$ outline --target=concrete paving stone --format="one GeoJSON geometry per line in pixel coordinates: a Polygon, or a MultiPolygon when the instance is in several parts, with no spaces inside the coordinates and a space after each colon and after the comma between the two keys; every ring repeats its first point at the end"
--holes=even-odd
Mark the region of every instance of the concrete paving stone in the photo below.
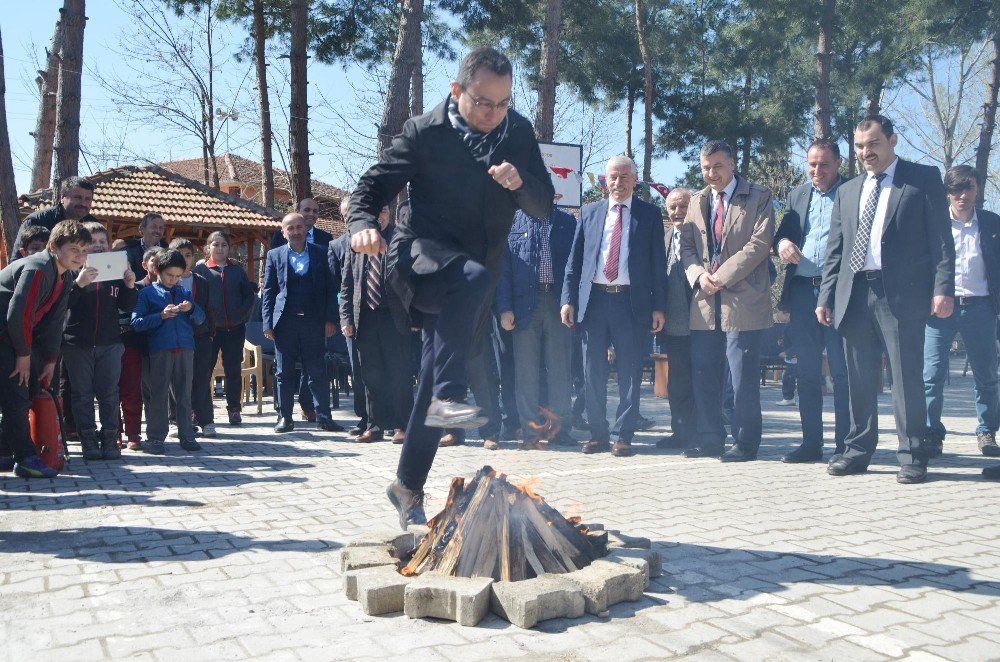
{"type": "Polygon", "coordinates": [[[415,578],[403,576],[393,566],[383,566],[371,569],[371,572],[358,576],[357,581],[357,588],[358,600],[364,613],[371,616],[403,611],[405,587],[415,578]]]}
{"type": "Polygon", "coordinates": [[[584,568],[564,575],[565,578],[575,583],[581,588],[585,600],[587,613],[601,616],[612,605],[625,601],[635,601],[641,599],[645,584],[644,572],[633,567],[602,560],[599,560],[584,568]]]}
{"type": "Polygon", "coordinates": [[[755,659],[759,660],[774,659],[783,654],[805,652],[802,648],[800,643],[784,637],[774,632],[765,632],[750,640],[731,643],[721,643],[715,648],[719,653],[743,660],[755,659]]]}
{"type": "Polygon", "coordinates": [[[404,602],[404,613],[411,618],[421,618],[430,617],[456,621],[462,625],[471,626],[476,625],[489,611],[490,589],[493,580],[489,578],[476,578],[452,577],[432,572],[421,575],[405,587],[404,602]]]}
{"type": "Polygon", "coordinates": [[[611,550],[608,556],[608,560],[614,560],[621,562],[625,559],[638,559],[644,561],[647,574],[647,579],[657,578],[662,576],[662,566],[660,553],[655,550],[640,548],[618,548],[611,550]]]}
{"type": "Polygon", "coordinates": [[[957,642],[951,642],[946,645],[938,646],[930,646],[925,649],[929,653],[953,660],[993,660],[998,658],[998,650],[995,642],[976,636],[957,642]]]}
{"type": "Polygon", "coordinates": [[[340,569],[342,573],[352,570],[380,566],[399,567],[399,560],[391,556],[390,549],[387,545],[377,546],[349,547],[343,549],[341,553],[341,562],[340,569]]]}
{"type": "Polygon", "coordinates": [[[492,583],[491,605],[493,612],[521,628],[530,629],[540,622],[556,618],[576,618],[583,615],[585,603],[584,597],[579,586],[570,580],[554,575],[543,575],[536,578],[515,582],[496,582],[492,583]]]}

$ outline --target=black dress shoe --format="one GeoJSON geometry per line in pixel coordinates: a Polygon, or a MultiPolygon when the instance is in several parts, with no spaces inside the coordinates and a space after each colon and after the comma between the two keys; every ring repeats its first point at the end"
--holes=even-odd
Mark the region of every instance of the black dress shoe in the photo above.
{"type": "Polygon", "coordinates": [[[358,436],[362,434],[366,430],[358,426],[354,426],[348,430],[348,434],[354,436],[358,436]]]}
{"type": "Polygon", "coordinates": [[[782,456],[781,461],[785,463],[805,463],[822,461],[823,457],[823,453],[822,448],[809,448],[801,446],[786,455],[782,456]]]}
{"type": "Polygon", "coordinates": [[[683,453],[683,457],[689,458],[720,457],[724,450],[723,445],[706,445],[704,446],[697,446],[686,449],[683,453]]]}
{"type": "Polygon", "coordinates": [[[735,445],[727,450],[720,458],[721,462],[746,462],[756,460],[757,456],[756,452],[751,451],[744,449],[737,445],[735,445]]]}
{"type": "Polygon", "coordinates": [[[841,450],[836,452],[832,455],[828,461],[828,466],[838,461],[843,458],[843,451],[841,450]]]}
{"type": "Polygon", "coordinates": [[[343,432],[344,428],[340,425],[331,419],[327,418],[320,418],[317,422],[318,427],[324,431],[339,432],[343,432]]]}
{"type": "Polygon", "coordinates": [[[1000,480],[1000,465],[996,465],[984,468],[982,471],[982,475],[983,479],[990,480],[1000,480]]]}
{"type": "Polygon", "coordinates": [[[926,468],[919,465],[906,465],[901,467],[897,475],[897,482],[901,484],[913,484],[925,482],[927,474],[926,468]]]}
{"type": "Polygon", "coordinates": [[[842,457],[830,463],[827,470],[828,474],[835,476],[853,475],[864,473],[868,470],[869,459],[861,456],[851,457],[842,457]]]}
{"type": "Polygon", "coordinates": [[[673,434],[660,438],[656,443],[656,447],[662,449],[686,449],[690,444],[690,440],[677,434],[673,434]]]}
{"type": "Polygon", "coordinates": [[[924,446],[927,458],[936,458],[941,456],[943,452],[943,440],[939,439],[929,439],[924,441],[924,446]]]}
{"type": "Polygon", "coordinates": [[[279,418],[278,422],[274,428],[274,433],[282,433],[289,432],[294,430],[294,424],[290,418],[279,418]]]}

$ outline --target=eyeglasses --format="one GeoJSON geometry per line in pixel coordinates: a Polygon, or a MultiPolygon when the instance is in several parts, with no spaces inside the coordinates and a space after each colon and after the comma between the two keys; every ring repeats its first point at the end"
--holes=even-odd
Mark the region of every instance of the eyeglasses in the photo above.
{"type": "Polygon", "coordinates": [[[489,100],[477,97],[466,91],[465,91],[476,108],[484,110],[488,110],[505,111],[513,106],[513,97],[509,97],[508,99],[494,103],[489,100]]]}

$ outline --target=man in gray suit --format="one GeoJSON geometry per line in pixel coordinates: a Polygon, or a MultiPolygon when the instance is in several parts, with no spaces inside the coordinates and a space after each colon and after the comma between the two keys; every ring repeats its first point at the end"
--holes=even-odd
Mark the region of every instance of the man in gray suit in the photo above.
{"type": "Polygon", "coordinates": [[[878,442],[878,384],[883,344],[893,374],[893,401],[899,444],[897,454],[901,467],[896,481],[906,484],[923,482],[926,478],[927,454],[925,444],[927,429],[923,377],[924,328],[929,315],[945,318],[952,314],[955,279],[955,253],[945,191],[939,169],[898,159],[894,150],[898,139],[891,121],[877,114],[864,118],[854,129],[855,152],[867,172],[841,185],[834,202],[828,244],[816,314],[821,324],[835,326],[844,338],[848,370],[851,424],[843,456],[833,458],[827,472],[836,476],[865,473],[878,442]]]}
{"type": "Polygon", "coordinates": [[[843,454],[843,444],[849,428],[849,409],[847,371],[841,337],[833,328],[818,323],[815,313],[835,197],[842,180],[839,173],[841,158],[838,143],[829,139],[816,139],[806,153],[810,181],[795,188],[790,192],[785,213],[775,236],[775,248],[786,266],[784,285],[779,306],[790,314],[788,333],[794,343],[798,358],[797,371],[799,394],[799,411],[803,434],[801,446],[781,458],[784,463],[818,462],[823,456],[823,394],[822,354],[825,348],[834,388],[835,432],[835,455],[843,454]]]}
{"type": "Polygon", "coordinates": [[[665,201],[668,217],[673,227],[667,231],[666,246],[667,273],[667,306],[665,328],[660,334],[660,343],[669,358],[669,380],[668,399],[670,407],[672,434],[657,441],[657,448],[683,449],[694,445],[697,441],[694,412],[695,406],[692,382],[690,323],[690,305],[692,292],[686,278],[680,255],[681,227],[685,219],[692,194],[689,189],[677,187],[670,191],[665,201]]]}

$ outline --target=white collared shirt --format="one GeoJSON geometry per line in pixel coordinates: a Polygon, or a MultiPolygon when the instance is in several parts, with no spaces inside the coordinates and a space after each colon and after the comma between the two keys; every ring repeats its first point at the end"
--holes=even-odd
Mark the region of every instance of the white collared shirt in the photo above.
{"type": "MultiPolygon", "coordinates": [[[[734,175],[723,191],[725,195],[723,202],[723,214],[724,223],[735,190],[737,186],[737,177],[734,175]]],[[[709,230],[713,230],[715,220],[719,194],[715,189],[710,187],[710,203],[709,230]]]]}
{"type": "Polygon", "coordinates": [[[955,244],[956,255],[955,266],[955,295],[963,297],[980,296],[989,296],[989,291],[985,263],[982,255],[980,239],[980,228],[975,210],[972,217],[968,223],[958,220],[950,208],[952,234],[955,244]]]}
{"type": "MultiPolygon", "coordinates": [[[[868,251],[863,270],[882,270],[881,249],[882,237],[885,227],[888,203],[891,193],[895,170],[899,160],[898,156],[884,172],[886,176],[883,178],[870,235],[868,251]]],[[[877,182],[875,175],[868,173],[862,188],[861,197],[859,203],[859,214],[863,214],[865,205],[877,182]]]]}
{"type": "Polygon", "coordinates": [[[619,203],[612,199],[608,200],[608,212],[605,219],[594,283],[609,285],[630,285],[628,266],[630,227],[630,215],[633,199],[631,195],[627,200],[622,202],[622,233],[619,251],[618,276],[614,281],[609,281],[603,272],[610,252],[611,238],[617,222],[617,212],[614,207],[619,203]]]}

